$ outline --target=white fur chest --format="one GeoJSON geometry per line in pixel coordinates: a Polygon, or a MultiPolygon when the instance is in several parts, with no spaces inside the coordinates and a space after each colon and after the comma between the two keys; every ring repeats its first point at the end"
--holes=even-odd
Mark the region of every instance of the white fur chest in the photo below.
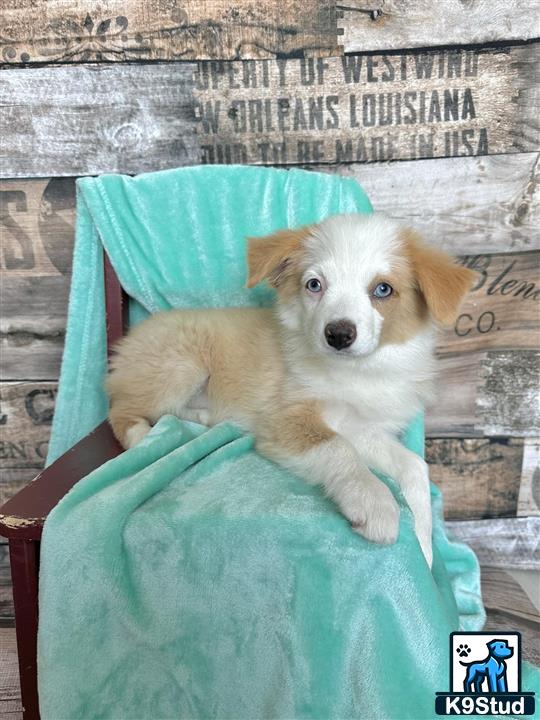
{"type": "Polygon", "coordinates": [[[375,427],[398,433],[420,410],[431,399],[435,369],[435,361],[433,355],[433,333],[427,333],[413,341],[397,346],[388,346],[381,349],[368,358],[352,362],[329,358],[323,362],[295,364],[294,377],[297,390],[302,396],[313,398],[323,402],[325,420],[335,431],[353,412],[357,422],[370,427],[375,427]]]}

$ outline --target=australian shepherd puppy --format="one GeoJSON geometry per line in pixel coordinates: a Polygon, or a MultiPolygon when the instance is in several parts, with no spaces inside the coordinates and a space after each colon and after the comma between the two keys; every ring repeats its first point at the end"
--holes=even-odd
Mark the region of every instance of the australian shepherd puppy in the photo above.
{"type": "Polygon", "coordinates": [[[279,231],[268,237],[248,239],[248,288],[266,280],[277,292],[277,301],[272,309],[221,309],[175,310],[157,314],[132,329],[116,348],[108,381],[111,424],[118,441],[127,449],[138,443],[161,416],[167,413],[211,425],[228,419],[254,435],[258,451],[309,482],[320,484],[358,533],[376,543],[395,543],[399,525],[399,507],[389,488],[372,473],[374,468],[397,481],[414,516],[416,533],[427,562],[431,564],[431,514],[427,463],[399,443],[398,435],[431,397],[435,371],[434,353],[437,325],[451,325],[476,275],[439,250],[425,246],[414,233],[383,214],[368,214],[335,215],[316,225],[279,231]]]}

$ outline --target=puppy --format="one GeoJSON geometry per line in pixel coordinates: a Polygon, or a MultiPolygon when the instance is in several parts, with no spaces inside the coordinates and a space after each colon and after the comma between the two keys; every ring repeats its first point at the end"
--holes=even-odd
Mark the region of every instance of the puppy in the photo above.
{"type": "Polygon", "coordinates": [[[248,288],[266,280],[278,293],[273,309],[232,309],[176,310],[157,314],[132,329],[116,348],[107,385],[110,398],[110,423],[119,442],[128,449],[140,441],[161,415],[168,413],[211,425],[228,419],[254,435],[258,451],[309,482],[320,484],[358,533],[376,543],[395,543],[399,527],[399,508],[391,492],[370,470],[374,468],[397,481],[414,516],[416,533],[427,562],[431,564],[431,517],[428,472],[426,462],[400,444],[397,436],[433,395],[436,325],[451,325],[476,275],[439,250],[424,246],[415,234],[383,214],[333,216],[316,225],[279,231],[268,237],[248,239],[248,288]]]}

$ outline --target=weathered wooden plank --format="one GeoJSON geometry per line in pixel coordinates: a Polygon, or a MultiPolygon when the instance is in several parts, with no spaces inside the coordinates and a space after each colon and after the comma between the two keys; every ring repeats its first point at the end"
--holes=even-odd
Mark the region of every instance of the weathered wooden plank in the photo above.
{"type": "Polygon", "coordinates": [[[442,334],[438,344],[438,352],[442,354],[501,348],[537,348],[540,340],[540,253],[531,252],[519,254],[466,256],[462,259],[463,264],[479,272],[478,280],[466,299],[454,327],[442,334]]]}
{"type": "Polygon", "coordinates": [[[538,114],[540,90],[534,78],[538,58],[537,45],[518,47],[446,50],[346,56],[342,58],[262,61],[250,63],[200,62],[196,88],[199,133],[204,163],[296,164],[383,161],[535,151],[539,146],[538,114]]]}
{"type": "Polygon", "coordinates": [[[181,4],[164,0],[103,0],[97,5],[87,0],[13,0],[4,9],[4,24],[0,52],[5,63],[82,62],[120,62],[124,61],[265,58],[287,56],[339,54],[335,0],[269,0],[263,4],[255,0],[183,0],[181,4]]]}
{"type": "Polygon", "coordinates": [[[538,35],[534,20],[538,7],[534,0],[482,0],[472,3],[464,3],[459,0],[444,0],[434,3],[430,0],[347,0],[336,5],[341,16],[338,23],[342,43],[346,52],[370,51],[388,49],[489,43],[495,40],[525,40],[538,35]]]}
{"type": "Polygon", "coordinates": [[[181,8],[161,0],[151,3],[144,0],[105,0],[96,8],[95,4],[81,0],[34,2],[27,0],[13,0],[4,10],[4,24],[0,49],[3,62],[10,64],[44,62],[117,62],[133,60],[258,59],[277,56],[322,55],[379,50],[447,45],[483,44],[499,40],[522,40],[535,37],[534,18],[536,7],[532,0],[518,0],[512,3],[482,1],[466,8],[457,0],[447,0],[434,6],[429,0],[380,0],[355,0],[337,4],[332,0],[271,0],[263,4],[252,0],[233,1],[229,0],[184,0],[181,8]]]}
{"type": "Polygon", "coordinates": [[[2,167],[3,177],[62,176],[112,171],[134,172],[172,167],[202,160],[207,163],[312,164],[495,154],[538,150],[539,131],[536,122],[540,92],[534,80],[537,45],[515,47],[336,57],[198,63],[195,98],[191,91],[192,63],[173,64],[21,68],[5,73],[0,96],[5,133],[2,167]]]}
{"type": "Polygon", "coordinates": [[[458,521],[447,522],[447,527],[454,538],[471,546],[476,553],[481,565],[487,567],[516,570],[540,570],[540,518],[519,518],[484,520],[458,521]]]}
{"type": "Polygon", "coordinates": [[[31,333],[20,332],[0,333],[0,380],[53,380],[59,378],[65,336],[64,331],[44,336],[31,333]]]}
{"type": "Polygon", "coordinates": [[[0,538],[0,624],[8,619],[14,619],[13,599],[11,587],[11,576],[9,556],[9,547],[6,538],[0,538]]]}
{"type": "Polygon", "coordinates": [[[3,177],[16,177],[89,174],[111,171],[133,173],[195,163],[200,160],[194,115],[193,84],[194,63],[177,64],[131,65],[127,66],[99,65],[18,69],[3,74],[0,90],[0,121],[4,129],[0,160],[3,177]]]}
{"type": "MultiPolygon", "coordinates": [[[[37,476],[44,463],[43,459],[39,467],[7,467],[8,464],[15,461],[5,456],[10,452],[9,447],[12,442],[9,438],[3,441],[0,450],[0,507],[37,476]]],[[[48,443],[50,428],[42,436],[47,439],[42,442],[48,443]]],[[[41,450],[46,450],[46,444],[43,444],[41,450]]]]}
{"type": "Polygon", "coordinates": [[[475,439],[458,439],[440,438],[426,440],[426,458],[430,466],[430,476],[432,481],[440,487],[444,497],[445,515],[446,519],[475,519],[516,516],[523,454],[523,441],[519,439],[503,438],[475,439]]]}
{"type": "Polygon", "coordinates": [[[536,437],[540,432],[540,405],[538,401],[538,380],[540,369],[540,352],[531,351],[499,351],[477,352],[441,358],[440,363],[441,373],[438,385],[438,398],[426,413],[426,432],[432,437],[464,437],[505,436],[536,437]]]}
{"type": "Polygon", "coordinates": [[[537,152],[477,158],[467,157],[392,163],[352,164],[336,166],[319,166],[318,170],[354,177],[365,189],[375,209],[384,211],[402,221],[410,224],[428,241],[457,255],[514,252],[540,249],[540,173],[537,152]]]}
{"type": "Polygon", "coordinates": [[[518,501],[518,515],[525,516],[540,515],[540,438],[526,438],[524,445],[520,489],[518,501]]]}
{"type": "Polygon", "coordinates": [[[30,333],[42,338],[64,331],[65,327],[69,293],[70,275],[40,275],[34,276],[30,273],[26,275],[6,273],[2,275],[2,316],[0,320],[0,329],[2,333],[30,333]]]}
{"type": "Polygon", "coordinates": [[[75,178],[54,178],[50,179],[18,180],[0,180],[0,227],[2,231],[2,254],[0,260],[0,271],[12,277],[16,275],[26,276],[69,275],[71,268],[75,219],[75,178]]]}
{"type": "MultiPolygon", "coordinates": [[[[428,241],[458,255],[515,252],[540,249],[540,218],[538,153],[522,153],[502,157],[460,158],[383,163],[319,166],[316,170],[353,177],[364,187],[375,207],[412,226],[428,241]]],[[[74,177],[30,180],[0,180],[0,224],[3,234],[1,270],[10,276],[70,274],[75,216],[75,186],[74,177]]]]}
{"type": "Polygon", "coordinates": [[[1,383],[0,388],[0,420],[2,428],[2,434],[0,442],[0,465],[2,469],[2,478],[1,485],[2,493],[12,494],[22,483],[32,478],[43,465],[46,456],[57,388],[57,383],[1,383]]]}

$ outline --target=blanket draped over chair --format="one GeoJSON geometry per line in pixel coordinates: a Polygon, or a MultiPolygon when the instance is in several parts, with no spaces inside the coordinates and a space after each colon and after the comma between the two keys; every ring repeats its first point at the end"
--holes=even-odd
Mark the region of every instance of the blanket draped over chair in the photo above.
{"type": "MultiPolygon", "coordinates": [[[[255,453],[252,439],[228,423],[209,428],[165,416],[143,442],[85,477],[58,505],[44,525],[40,575],[39,686],[42,717],[46,720],[85,718],[136,719],[184,718],[245,720],[288,718],[422,719],[434,717],[434,692],[448,690],[448,635],[453,629],[480,629],[484,619],[477,562],[471,551],[445,537],[439,492],[433,487],[434,563],[430,572],[414,534],[411,515],[394,483],[386,478],[401,503],[401,529],[396,546],[376,546],[356,535],[319,488],[309,486],[255,453]]],[[[337,212],[371,212],[369,201],[354,180],[316,173],[232,166],[190,168],[130,177],[112,175],[78,180],[77,229],[67,337],[49,457],[50,462],[106,417],[107,405],[103,389],[106,361],[102,252],[104,247],[129,296],[131,321],[170,307],[268,305],[273,294],[265,285],[246,291],[245,237],[317,221],[337,212]]],[[[418,418],[403,441],[420,454],[423,448],[423,425],[418,418]]]]}

